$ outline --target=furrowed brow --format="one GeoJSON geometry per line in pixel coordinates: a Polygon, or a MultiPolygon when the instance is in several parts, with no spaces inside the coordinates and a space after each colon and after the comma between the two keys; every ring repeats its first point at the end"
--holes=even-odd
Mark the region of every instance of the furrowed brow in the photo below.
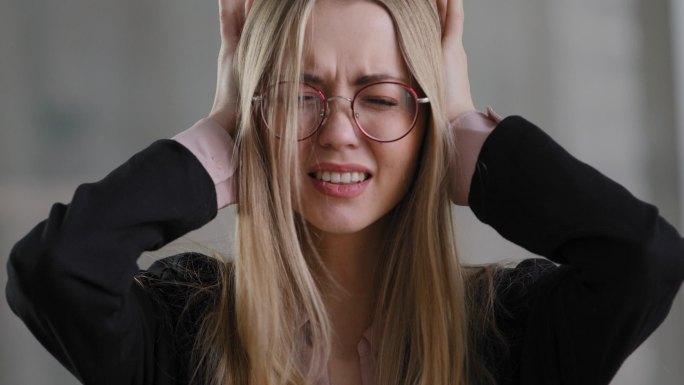
{"type": "Polygon", "coordinates": [[[376,82],[385,81],[394,81],[402,83],[407,83],[405,79],[388,74],[381,73],[377,74],[365,75],[358,78],[354,81],[354,85],[360,86],[376,82]]]}
{"type": "MultiPolygon", "coordinates": [[[[407,80],[400,77],[395,76],[388,74],[381,73],[377,74],[364,75],[359,77],[354,81],[354,86],[361,86],[372,83],[376,82],[385,81],[394,81],[406,84],[408,84],[407,80]]],[[[306,83],[316,84],[320,85],[326,82],[320,77],[316,75],[309,73],[304,73],[302,76],[302,81],[306,83]]]]}

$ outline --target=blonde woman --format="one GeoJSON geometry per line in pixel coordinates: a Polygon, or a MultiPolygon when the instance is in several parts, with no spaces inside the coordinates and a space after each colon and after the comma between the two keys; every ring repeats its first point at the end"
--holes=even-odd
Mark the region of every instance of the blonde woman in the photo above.
{"type": "Polygon", "coordinates": [[[684,277],[684,240],[653,208],[567,153],[535,126],[520,117],[499,118],[491,111],[484,115],[473,109],[462,42],[463,13],[461,0],[254,0],[220,0],[222,44],[216,98],[211,114],[174,138],[155,142],[99,182],[79,186],[70,205],[55,204],[47,218],[15,245],[10,255],[7,294],[10,305],[47,349],[84,384],[335,384],[545,384],[607,384],[623,361],[662,321],[684,277]],[[463,268],[457,259],[450,214],[450,204],[469,204],[476,215],[506,238],[548,259],[527,260],[514,268],[463,268]],[[139,273],[135,260],[143,251],[156,249],[211,220],[222,206],[238,204],[236,256],[230,262],[190,253],[168,257],[139,273]]]}

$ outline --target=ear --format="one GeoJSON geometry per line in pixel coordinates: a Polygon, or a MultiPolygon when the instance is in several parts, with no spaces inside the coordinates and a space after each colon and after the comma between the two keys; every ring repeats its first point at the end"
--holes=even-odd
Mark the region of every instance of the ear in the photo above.
{"type": "Polygon", "coordinates": [[[245,17],[248,14],[252,7],[254,0],[246,0],[245,3],[245,17]]]}

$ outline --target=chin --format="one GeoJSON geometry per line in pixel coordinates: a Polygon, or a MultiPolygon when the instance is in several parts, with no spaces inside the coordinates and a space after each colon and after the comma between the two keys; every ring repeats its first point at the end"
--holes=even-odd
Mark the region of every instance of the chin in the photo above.
{"type": "Polygon", "coordinates": [[[342,236],[364,236],[361,234],[377,234],[377,230],[381,232],[387,224],[385,220],[386,215],[372,215],[364,216],[359,214],[346,216],[344,215],[331,215],[321,216],[319,212],[309,215],[305,212],[303,216],[308,227],[313,233],[321,235],[342,236]]]}
{"type": "Polygon", "coordinates": [[[327,220],[317,220],[313,218],[310,220],[306,220],[306,223],[313,232],[317,233],[335,235],[347,235],[357,233],[368,227],[368,224],[356,223],[350,221],[329,219],[327,220]]]}

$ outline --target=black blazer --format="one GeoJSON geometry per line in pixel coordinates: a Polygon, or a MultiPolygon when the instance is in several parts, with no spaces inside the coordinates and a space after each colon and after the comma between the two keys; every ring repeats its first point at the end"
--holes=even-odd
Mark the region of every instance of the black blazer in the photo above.
{"type": "MultiPolygon", "coordinates": [[[[476,216],[513,242],[554,262],[529,260],[499,276],[496,287],[502,310],[497,316],[499,326],[510,343],[509,355],[489,356],[490,365],[501,384],[607,384],[628,355],[663,321],[684,278],[684,239],[659,215],[656,208],[633,197],[627,190],[571,156],[542,131],[520,117],[509,117],[501,122],[482,147],[468,200],[476,216]]],[[[84,384],[129,384],[166,385],[187,383],[188,347],[194,337],[193,320],[180,320],[179,309],[183,308],[185,280],[211,280],[217,266],[200,254],[185,254],[163,259],[141,274],[135,262],[142,252],[156,249],[212,220],[217,213],[214,185],[206,170],[188,149],[173,140],[159,140],[127,161],[99,182],[79,185],[70,204],[54,203],[49,216],[14,246],[9,257],[6,296],[11,307],[43,345],[84,384]],[[154,285],[139,285],[133,278],[137,276],[168,283],[163,290],[154,285]],[[187,274],[188,269],[203,271],[201,275],[187,274]]],[[[201,316],[202,308],[184,314],[201,316]]]]}

